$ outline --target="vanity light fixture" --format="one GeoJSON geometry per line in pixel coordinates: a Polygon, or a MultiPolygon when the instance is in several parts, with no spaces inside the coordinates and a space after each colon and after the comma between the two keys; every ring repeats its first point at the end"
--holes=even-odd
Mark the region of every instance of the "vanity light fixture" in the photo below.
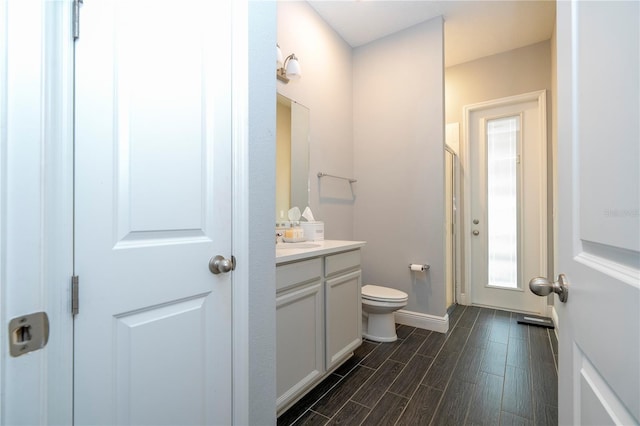
{"type": "Polygon", "coordinates": [[[277,79],[286,84],[291,80],[298,80],[301,76],[301,68],[297,58],[293,53],[289,55],[282,61],[283,56],[281,51],[279,45],[277,45],[277,73],[276,71],[277,79]]]}

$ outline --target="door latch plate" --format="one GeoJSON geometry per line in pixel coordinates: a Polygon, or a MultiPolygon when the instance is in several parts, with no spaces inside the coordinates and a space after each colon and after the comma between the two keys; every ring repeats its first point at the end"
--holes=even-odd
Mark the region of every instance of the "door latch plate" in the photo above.
{"type": "Polygon", "coordinates": [[[42,348],[47,344],[49,336],[49,322],[47,314],[44,311],[13,318],[9,323],[9,338],[10,356],[17,357],[32,351],[38,350],[42,348]]]}

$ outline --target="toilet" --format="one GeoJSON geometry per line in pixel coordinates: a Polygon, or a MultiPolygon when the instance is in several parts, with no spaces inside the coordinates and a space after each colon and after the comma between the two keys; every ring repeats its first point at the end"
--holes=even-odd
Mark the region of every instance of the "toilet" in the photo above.
{"type": "Polygon", "coordinates": [[[397,340],[394,315],[395,311],[402,308],[407,305],[408,295],[401,291],[386,287],[374,285],[364,285],[361,290],[362,296],[363,324],[363,337],[370,340],[378,342],[392,342],[397,340]]]}

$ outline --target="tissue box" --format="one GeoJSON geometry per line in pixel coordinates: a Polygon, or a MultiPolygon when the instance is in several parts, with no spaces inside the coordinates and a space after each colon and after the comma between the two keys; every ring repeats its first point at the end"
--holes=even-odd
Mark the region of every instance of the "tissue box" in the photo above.
{"type": "Polygon", "coordinates": [[[304,231],[304,238],[309,241],[324,241],[324,222],[320,221],[314,221],[312,222],[300,222],[300,225],[304,231]]]}

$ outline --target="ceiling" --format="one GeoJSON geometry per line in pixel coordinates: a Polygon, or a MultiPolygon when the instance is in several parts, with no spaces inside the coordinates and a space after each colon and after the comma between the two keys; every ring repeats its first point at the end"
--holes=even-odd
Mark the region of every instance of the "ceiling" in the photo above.
{"type": "Polygon", "coordinates": [[[450,66],[551,39],[555,22],[555,1],[549,0],[528,1],[524,0],[492,1],[479,0],[467,1],[420,0],[414,1],[388,0],[349,0],[335,1],[311,0],[307,1],[325,21],[352,47],[357,47],[441,15],[445,22],[445,66],[450,66]]]}

